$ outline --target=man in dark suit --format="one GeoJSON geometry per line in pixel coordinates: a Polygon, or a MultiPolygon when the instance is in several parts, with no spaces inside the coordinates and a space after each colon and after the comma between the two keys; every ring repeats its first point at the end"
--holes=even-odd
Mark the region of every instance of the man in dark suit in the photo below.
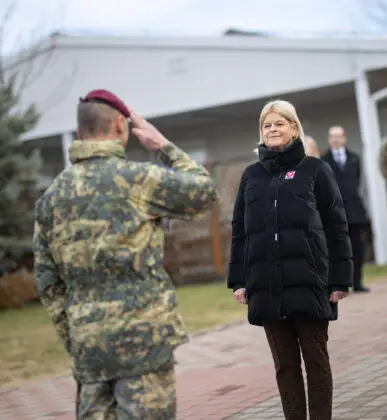
{"type": "Polygon", "coordinates": [[[329,151],[321,158],[330,165],[336,177],[343,199],[347,217],[353,253],[354,270],[353,289],[356,292],[367,292],[370,290],[362,285],[362,269],[364,257],[364,253],[363,232],[368,222],[367,214],[359,193],[361,174],[360,157],[346,148],[346,139],[344,129],[340,126],[334,126],[329,129],[329,135],[328,139],[329,145],[329,151]]]}

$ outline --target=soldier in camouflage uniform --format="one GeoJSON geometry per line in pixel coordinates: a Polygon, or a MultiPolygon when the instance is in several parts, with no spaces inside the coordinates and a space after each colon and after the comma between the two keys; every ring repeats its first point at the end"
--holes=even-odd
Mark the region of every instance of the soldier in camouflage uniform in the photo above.
{"type": "Polygon", "coordinates": [[[36,277],[38,293],[73,363],[73,374],[77,384],[77,419],[86,420],[162,419],[169,420],[176,418],[175,382],[173,350],[188,339],[177,305],[175,290],[163,267],[163,245],[164,237],[160,221],[164,217],[188,220],[210,208],[217,199],[216,188],[207,171],[167,139],[152,125],[127,108],[123,102],[110,92],[98,90],[87,95],[78,105],[78,140],[74,141],[70,149],[71,167],[63,171],[37,202],[34,240],[36,277]],[[132,162],[126,159],[125,151],[130,130],[148,150],[156,152],[160,164],[132,162]]]}

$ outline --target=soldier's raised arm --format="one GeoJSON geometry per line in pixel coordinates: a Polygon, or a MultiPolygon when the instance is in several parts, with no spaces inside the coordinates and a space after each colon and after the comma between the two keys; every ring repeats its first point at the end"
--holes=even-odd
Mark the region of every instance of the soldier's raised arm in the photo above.
{"type": "Polygon", "coordinates": [[[144,165],[140,181],[138,185],[138,194],[142,199],[148,213],[162,217],[175,217],[187,220],[211,208],[217,200],[217,191],[216,186],[209,173],[203,166],[197,163],[175,145],[167,140],[154,126],[140,117],[131,109],[131,118],[133,126],[133,132],[147,150],[156,152],[157,159],[163,165],[150,164],[144,165]]]}

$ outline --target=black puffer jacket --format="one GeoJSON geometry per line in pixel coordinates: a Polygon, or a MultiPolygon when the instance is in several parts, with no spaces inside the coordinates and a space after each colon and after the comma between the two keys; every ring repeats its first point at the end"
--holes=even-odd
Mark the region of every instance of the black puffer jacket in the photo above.
{"type": "Polygon", "coordinates": [[[352,284],[353,269],[351,248],[346,217],[341,196],[333,173],[328,164],[316,158],[305,157],[304,148],[301,140],[297,140],[282,151],[272,151],[262,144],[259,148],[260,162],[250,165],[243,173],[235,204],[232,226],[232,240],[228,282],[228,287],[235,290],[246,286],[248,299],[248,317],[251,324],[262,325],[262,320],[271,321],[280,320],[296,314],[303,314],[312,318],[333,320],[337,318],[337,306],[329,303],[329,294],[335,290],[347,290],[352,284]]]}

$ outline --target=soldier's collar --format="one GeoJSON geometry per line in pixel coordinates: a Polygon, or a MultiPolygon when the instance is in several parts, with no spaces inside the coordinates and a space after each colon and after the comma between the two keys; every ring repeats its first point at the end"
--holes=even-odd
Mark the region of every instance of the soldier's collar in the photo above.
{"type": "Polygon", "coordinates": [[[120,140],[109,140],[99,141],[87,140],[75,140],[72,144],[69,151],[69,155],[71,163],[75,163],[80,161],[97,157],[116,157],[126,159],[125,151],[120,140]]]}

